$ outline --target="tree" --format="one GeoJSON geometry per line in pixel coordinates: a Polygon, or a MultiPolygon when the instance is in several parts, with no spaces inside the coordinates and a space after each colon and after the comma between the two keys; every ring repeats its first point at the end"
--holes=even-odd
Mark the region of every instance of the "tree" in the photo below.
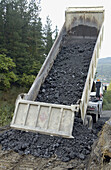
{"type": "Polygon", "coordinates": [[[52,34],[53,34],[52,30],[51,29],[52,24],[50,18],[49,20],[49,16],[47,16],[46,20],[46,24],[44,28],[45,40],[45,55],[49,55],[48,54],[53,44],[52,34]]]}
{"type": "Polygon", "coordinates": [[[1,2],[0,5],[0,50],[2,46],[3,48],[4,40],[4,29],[3,16],[3,8],[1,2]]]}
{"type": "MultiPolygon", "coordinates": [[[[29,55],[27,51],[27,45],[24,39],[25,39],[24,36],[26,36],[26,27],[28,25],[26,17],[27,12],[24,11],[27,11],[27,1],[25,0],[15,0],[17,1],[9,0],[2,0],[0,4],[0,5],[2,8],[2,13],[3,13],[2,17],[3,23],[4,33],[3,38],[4,36],[4,48],[8,49],[7,50],[7,56],[13,56],[11,57],[16,64],[17,65],[16,70],[16,74],[20,74],[24,71],[23,67],[19,67],[21,59],[22,58],[26,59],[26,56],[30,56],[29,55]],[[24,31],[25,33],[23,33],[23,29],[24,31]]],[[[26,63],[25,61],[24,63],[26,63]]]]}
{"type": "Polygon", "coordinates": [[[29,47],[30,51],[33,56],[35,60],[36,61],[40,61],[40,63],[43,63],[44,59],[44,45],[43,34],[42,25],[41,18],[39,16],[41,10],[40,8],[40,4],[36,2],[38,1],[35,0],[31,0],[29,6],[29,12],[31,16],[30,31],[28,39],[29,37],[29,47]]]}
{"type": "Polygon", "coordinates": [[[36,28],[37,32],[36,43],[36,50],[35,50],[37,58],[40,62],[42,64],[45,58],[44,51],[45,53],[44,40],[42,26],[41,18],[39,16],[36,28]]]}
{"type": "Polygon", "coordinates": [[[58,31],[59,31],[57,27],[57,25],[54,31],[55,35],[54,40],[55,41],[58,35],[58,31]]]}
{"type": "Polygon", "coordinates": [[[12,82],[13,84],[16,80],[17,82],[17,78],[13,71],[13,70],[16,66],[12,59],[8,57],[7,58],[5,54],[0,54],[0,89],[6,89],[10,88],[12,82]]]}
{"type": "MultiPolygon", "coordinates": [[[[41,10],[40,8],[40,4],[35,0],[30,0],[29,4],[27,0],[1,0],[0,3],[0,54],[3,55],[5,54],[5,59],[12,59],[11,61],[15,63],[16,67],[13,67],[13,72],[19,80],[15,82],[19,84],[20,85],[25,86],[26,82],[30,84],[33,80],[37,74],[41,66],[53,43],[52,35],[53,33],[51,29],[51,21],[48,16],[44,31],[43,28],[41,19],[39,16],[41,10]]],[[[8,80],[7,87],[10,86],[11,82],[13,83],[13,81],[9,81],[8,80]]],[[[8,69],[7,74],[11,71],[9,70],[8,69]]]]}

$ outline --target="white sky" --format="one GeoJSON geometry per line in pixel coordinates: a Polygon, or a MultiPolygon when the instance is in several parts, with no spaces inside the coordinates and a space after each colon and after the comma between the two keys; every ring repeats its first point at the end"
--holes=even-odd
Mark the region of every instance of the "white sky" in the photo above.
{"type": "Polygon", "coordinates": [[[59,30],[60,30],[65,20],[65,11],[67,7],[78,7],[83,6],[81,7],[92,6],[104,6],[105,10],[105,19],[104,23],[105,27],[104,32],[104,39],[102,45],[101,52],[101,56],[99,57],[111,57],[111,46],[110,48],[111,40],[111,1],[109,0],[41,0],[41,8],[42,6],[41,17],[44,24],[46,20],[46,18],[48,15],[52,22],[53,28],[54,29],[56,25],[58,26],[59,30]]]}

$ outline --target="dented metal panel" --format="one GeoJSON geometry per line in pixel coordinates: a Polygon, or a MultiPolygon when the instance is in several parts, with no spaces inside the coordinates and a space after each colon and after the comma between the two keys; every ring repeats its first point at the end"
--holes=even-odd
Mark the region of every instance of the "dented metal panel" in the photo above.
{"type": "Polygon", "coordinates": [[[71,138],[73,138],[72,134],[72,130],[74,122],[74,111],[76,111],[78,110],[78,106],[69,106],[53,104],[39,102],[35,102],[23,100],[21,99],[22,100],[18,100],[16,106],[14,116],[11,125],[11,127],[24,130],[31,131],[40,132],[45,134],[56,135],[60,135],[64,137],[71,138]]]}

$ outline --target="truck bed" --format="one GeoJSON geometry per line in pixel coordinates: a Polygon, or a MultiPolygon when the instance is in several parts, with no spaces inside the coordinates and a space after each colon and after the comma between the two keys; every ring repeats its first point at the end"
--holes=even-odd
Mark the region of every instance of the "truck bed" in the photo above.
{"type": "Polygon", "coordinates": [[[37,97],[36,101],[51,103],[69,105],[77,103],[78,100],[81,99],[82,94],[86,80],[87,75],[94,48],[96,40],[96,38],[92,39],[88,38],[79,38],[75,37],[72,32],[72,34],[68,34],[63,37],[61,44],[61,48],[53,65],[45,81],[41,87],[41,88],[37,97]]]}

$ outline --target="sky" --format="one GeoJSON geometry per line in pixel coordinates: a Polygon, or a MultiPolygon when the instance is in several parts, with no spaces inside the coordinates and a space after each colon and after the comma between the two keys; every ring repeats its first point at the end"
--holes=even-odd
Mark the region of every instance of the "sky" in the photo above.
{"type": "Polygon", "coordinates": [[[46,19],[46,18],[49,14],[49,18],[51,19],[53,27],[51,28],[54,29],[57,24],[59,30],[61,30],[63,24],[65,20],[65,11],[67,7],[80,7],[97,6],[104,6],[105,10],[104,30],[104,34],[103,41],[101,49],[100,57],[111,57],[111,23],[111,1],[109,0],[41,0],[41,6],[42,10],[41,13],[42,22],[45,23],[46,19]]]}

